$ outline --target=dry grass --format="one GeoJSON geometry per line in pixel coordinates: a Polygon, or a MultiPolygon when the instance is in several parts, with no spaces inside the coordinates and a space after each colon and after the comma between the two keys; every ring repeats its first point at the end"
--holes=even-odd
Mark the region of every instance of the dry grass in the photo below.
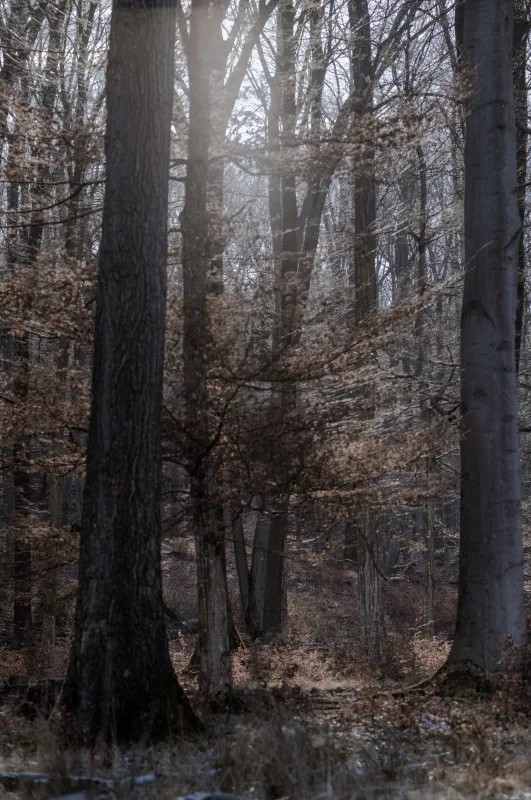
{"type": "MultiPolygon", "coordinates": [[[[454,586],[439,586],[436,598],[436,637],[423,636],[421,587],[404,581],[386,581],[384,596],[387,657],[380,670],[369,669],[359,648],[359,628],[356,610],[357,582],[355,571],[323,554],[318,560],[301,558],[290,563],[289,578],[290,633],[285,644],[248,643],[234,655],[234,681],[248,711],[238,716],[203,713],[208,733],[201,741],[176,743],[158,749],[120,751],[117,747],[106,753],[63,752],[46,720],[31,723],[14,715],[9,706],[0,706],[0,770],[41,771],[50,776],[50,783],[30,796],[48,798],[75,789],[67,775],[94,775],[111,782],[99,796],[173,800],[191,793],[219,790],[258,800],[401,798],[408,800],[459,798],[488,798],[494,800],[531,797],[531,767],[528,757],[531,733],[526,710],[531,707],[527,686],[512,686],[487,700],[446,700],[433,693],[393,698],[390,688],[433,673],[446,657],[455,604],[454,586]],[[153,773],[153,782],[135,786],[116,783],[127,776],[153,773]]],[[[188,541],[170,546],[164,558],[165,601],[185,619],[195,617],[195,565],[188,541]]],[[[14,673],[46,674],[50,660],[47,653],[37,649],[16,654],[8,651],[0,653],[0,679],[14,673]]],[[[177,625],[169,623],[173,662],[195,705],[201,709],[193,676],[182,675],[194,647],[194,636],[177,636],[177,625]]],[[[55,674],[64,672],[68,655],[67,642],[54,653],[55,674]]],[[[29,789],[1,790],[0,797],[30,797],[29,789]]],[[[234,609],[238,609],[237,584],[232,570],[229,579],[234,609]]]]}
{"type": "MultiPolygon", "coordinates": [[[[238,716],[204,715],[208,733],[202,740],[146,750],[120,751],[117,747],[106,753],[65,752],[55,740],[47,722],[41,720],[31,724],[12,715],[5,708],[0,711],[0,754],[2,770],[41,771],[50,776],[50,783],[32,797],[51,797],[74,788],[67,775],[90,775],[115,783],[99,796],[172,800],[196,792],[222,791],[260,800],[318,800],[352,800],[366,798],[401,798],[408,800],[456,798],[491,798],[497,800],[525,797],[531,786],[531,766],[528,756],[531,734],[519,686],[489,698],[463,701],[443,699],[434,693],[397,699],[374,686],[356,690],[345,686],[323,690],[292,687],[246,690],[242,695],[250,711],[238,716]],[[130,776],[152,774],[153,781],[137,787],[118,783],[130,776]]],[[[0,792],[0,797],[28,797],[27,791],[0,792]]]]}

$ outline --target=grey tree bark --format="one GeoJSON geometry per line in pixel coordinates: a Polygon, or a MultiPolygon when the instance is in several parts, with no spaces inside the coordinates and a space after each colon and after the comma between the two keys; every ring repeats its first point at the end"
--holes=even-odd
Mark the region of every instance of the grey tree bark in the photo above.
{"type": "MultiPolygon", "coordinates": [[[[518,185],[517,194],[518,207],[522,228],[525,220],[526,202],[527,149],[527,120],[528,108],[526,74],[527,60],[527,44],[530,22],[524,0],[517,0],[515,4],[515,13],[513,37],[513,76],[516,130],[517,176],[518,185]]],[[[524,236],[521,234],[518,249],[518,268],[515,348],[516,370],[518,376],[520,364],[520,358],[525,302],[526,288],[525,268],[526,264],[524,236]]]]}
{"type": "Polygon", "coordinates": [[[516,161],[512,63],[513,35],[513,3],[509,0],[466,0],[464,7],[462,64],[470,73],[471,89],[466,121],[465,172],[465,272],[461,327],[461,408],[462,412],[460,553],[457,622],[448,663],[488,671],[500,670],[508,664],[512,647],[522,646],[525,636],[518,423],[515,359],[515,325],[518,249],[521,227],[516,198],[516,161]]]}
{"type": "MultiPolygon", "coordinates": [[[[355,172],[354,233],[352,271],[349,278],[355,289],[354,324],[358,325],[377,309],[376,262],[376,196],[375,155],[373,150],[367,147],[367,153],[355,172]]],[[[357,510],[355,520],[360,622],[363,649],[370,663],[376,663],[381,660],[383,652],[383,621],[381,568],[384,562],[383,553],[383,539],[378,530],[378,519],[371,508],[357,510]]],[[[369,9],[367,0],[350,0],[349,9],[351,44],[351,64],[353,89],[356,98],[354,124],[363,124],[370,119],[373,106],[373,87],[374,73],[371,51],[371,34],[369,9]]],[[[369,421],[374,415],[374,407],[369,398],[364,414],[369,421]]],[[[368,393],[373,393],[369,386],[368,393]]]]}
{"type": "Polygon", "coordinates": [[[166,283],[168,191],[175,24],[175,6],[172,0],[114,0],[107,76],[106,185],[98,288],[87,472],[81,528],[78,598],[75,633],[60,708],[67,729],[80,740],[92,742],[99,737],[123,742],[161,737],[195,727],[197,723],[172,668],[165,627],[160,556],[161,518],[161,431],[166,283]]]}
{"type": "MultiPolygon", "coordinates": [[[[209,299],[222,291],[222,275],[220,269],[219,235],[214,237],[209,194],[214,125],[212,117],[216,84],[225,74],[217,69],[220,65],[219,42],[224,9],[221,3],[211,4],[205,0],[194,0],[191,7],[190,30],[187,39],[190,108],[189,115],[187,172],[184,207],[180,217],[183,241],[184,379],[186,427],[189,433],[187,458],[197,563],[199,620],[200,624],[197,650],[200,688],[209,697],[223,697],[230,691],[232,679],[231,673],[228,598],[225,570],[225,525],[220,497],[220,472],[212,452],[215,434],[210,418],[207,377],[208,355],[212,345],[209,312],[209,299]]],[[[219,184],[214,190],[219,196],[219,184]]]]}

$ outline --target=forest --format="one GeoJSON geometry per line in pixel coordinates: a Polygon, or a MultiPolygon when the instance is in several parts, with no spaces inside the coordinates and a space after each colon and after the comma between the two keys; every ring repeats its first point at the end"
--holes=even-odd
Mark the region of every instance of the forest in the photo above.
{"type": "Polygon", "coordinates": [[[158,800],[531,799],[531,344],[529,160],[530,0],[0,0],[0,799],[152,798],[158,800]]]}

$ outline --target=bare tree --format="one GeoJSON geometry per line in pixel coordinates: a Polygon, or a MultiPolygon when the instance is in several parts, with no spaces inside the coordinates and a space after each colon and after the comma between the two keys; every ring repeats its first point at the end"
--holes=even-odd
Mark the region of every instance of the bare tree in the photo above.
{"type": "Polygon", "coordinates": [[[107,81],[106,186],[98,288],[92,398],[85,493],[82,519],[76,628],[61,706],[70,727],[84,741],[113,736],[119,741],[162,736],[194,726],[195,718],[172,670],[165,627],[160,558],[161,427],[166,284],[168,190],[175,25],[175,5],[164,1],[146,4],[141,0],[116,0],[113,6],[107,81]]]}
{"type": "Polygon", "coordinates": [[[189,110],[186,188],[181,220],[183,243],[183,298],[184,320],[183,355],[186,430],[187,434],[186,457],[189,476],[197,561],[200,630],[198,648],[201,690],[212,697],[226,695],[231,685],[230,649],[233,632],[227,585],[225,555],[225,526],[222,493],[223,468],[215,452],[219,443],[220,423],[212,413],[213,403],[209,396],[208,373],[213,342],[211,319],[213,305],[223,293],[223,249],[222,218],[224,162],[223,151],[228,123],[255,44],[277,1],[261,2],[255,18],[250,17],[247,3],[239,3],[227,40],[222,33],[227,10],[226,3],[193,0],[188,28],[183,9],[179,8],[180,32],[187,58],[189,86],[189,110]],[[234,54],[231,50],[248,27],[231,70],[228,61],[234,54]]]}
{"type": "Polygon", "coordinates": [[[516,200],[516,158],[512,68],[513,4],[510,0],[467,0],[464,5],[463,64],[470,76],[471,90],[466,120],[465,171],[465,271],[461,329],[461,406],[462,416],[461,461],[461,529],[458,608],[455,636],[447,663],[491,672],[507,665],[510,646],[520,647],[525,635],[517,395],[515,361],[515,326],[518,249],[521,227],[516,200]]]}

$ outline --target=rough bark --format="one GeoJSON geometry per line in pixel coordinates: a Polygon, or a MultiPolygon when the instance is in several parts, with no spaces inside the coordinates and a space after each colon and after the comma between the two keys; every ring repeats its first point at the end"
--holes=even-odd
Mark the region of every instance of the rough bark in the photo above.
{"type": "Polygon", "coordinates": [[[98,736],[120,742],[162,737],[194,727],[197,723],[172,669],[165,627],[160,556],[161,518],[161,424],[166,286],[168,187],[175,23],[175,7],[164,0],[115,0],[112,13],[110,47],[107,77],[106,185],[97,302],[91,412],[79,560],[79,585],[75,633],[60,707],[69,731],[83,741],[94,741],[98,736]]]}
{"type": "MultiPolygon", "coordinates": [[[[28,540],[28,528],[26,519],[31,507],[31,483],[26,456],[27,443],[20,435],[9,450],[8,460],[10,464],[10,491],[8,495],[8,507],[7,522],[10,529],[8,536],[8,550],[9,560],[12,564],[13,592],[13,647],[18,650],[30,641],[32,629],[32,586],[31,575],[32,559],[31,544],[28,540]]],[[[15,337],[12,330],[6,328],[3,332],[3,348],[5,369],[11,373],[14,394],[21,405],[27,401],[29,373],[29,341],[27,332],[21,332],[15,337]]],[[[22,265],[23,248],[19,231],[13,227],[6,236],[6,265],[12,272],[22,265]]],[[[18,164],[18,152],[15,142],[20,130],[19,119],[15,116],[15,127],[10,138],[6,172],[8,179],[15,176],[18,164]]],[[[18,183],[10,182],[8,194],[8,221],[13,224],[19,208],[20,193],[18,183]]]]}
{"type": "Polygon", "coordinates": [[[516,171],[515,126],[512,77],[513,3],[508,0],[466,0],[464,14],[463,43],[463,67],[470,71],[471,91],[466,120],[465,171],[465,272],[461,327],[461,408],[462,412],[460,553],[457,622],[449,664],[491,671],[505,667],[512,656],[510,650],[523,644],[525,636],[517,396],[515,362],[515,328],[518,246],[521,229],[516,197],[516,171]]]}

